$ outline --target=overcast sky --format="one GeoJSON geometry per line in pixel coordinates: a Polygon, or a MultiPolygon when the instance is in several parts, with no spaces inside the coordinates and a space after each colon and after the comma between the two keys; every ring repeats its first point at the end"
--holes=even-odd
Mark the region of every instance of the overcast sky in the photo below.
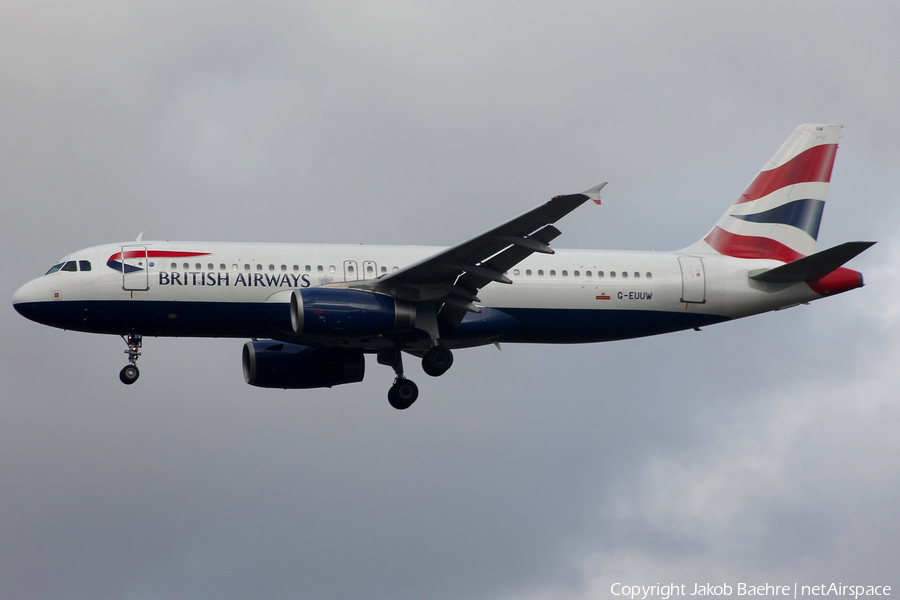
{"type": "Polygon", "coordinates": [[[22,599],[379,598],[585,600],[607,596],[611,582],[845,583],[900,586],[900,392],[900,217],[897,175],[900,170],[900,9],[896,2],[337,2],[0,2],[0,150],[2,295],[8,302],[0,317],[0,584],[4,597],[22,599]],[[394,411],[385,398],[393,373],[370,360],[364,383],[312,391],[258,390],[243,383],[239,340],[147,339],[138,384],[123,387],[116,374],[126,361],[121,339],[50,329],[23,319],[8,304],[14,291],[71,251],[102,243],[143,239],[454,244],[562,193],[574,193],[608,180],[601,207],[585,206],[559,223],[558,247],[672,250],[687,246],[705,233],[798,124],[844,123],[818,247],[854,240],[880,242],[849,265],[865,273],[866,288],[798,308],[657,338],[584,346],[504,346],[458,351],[453,369],[435,380],[407,361],[422,394],[410,411],[394,411]]]}

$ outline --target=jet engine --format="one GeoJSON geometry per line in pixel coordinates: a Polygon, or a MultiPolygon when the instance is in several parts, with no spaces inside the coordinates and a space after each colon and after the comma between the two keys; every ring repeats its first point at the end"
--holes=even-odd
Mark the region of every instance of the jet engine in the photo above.
{"type": "Polygon", "coordinates": [[[389,296],[368,291],[342,288],[305,288],[294,291],[291,296],[290,309],[293,330],[297,334],[315,335],[320,334],[355,336],[376,335],[389,332],[408,331],[414,328],[416,311],[412,304],[389,296]]]}
{"type": "Polygon", "coordinates": [[[256,387],[294,389],[318,388],[363,381],[365,371],[365,360],[362,350],[315,347],[271,341],[249,341],[243,346],[242,359],[244,377],[247,383],[256,387]]]}

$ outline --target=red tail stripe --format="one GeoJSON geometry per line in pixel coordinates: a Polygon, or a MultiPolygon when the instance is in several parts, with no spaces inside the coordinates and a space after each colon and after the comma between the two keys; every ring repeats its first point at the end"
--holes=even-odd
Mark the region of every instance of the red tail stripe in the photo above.
{"type": "Polygon", "coordinates": [[[778,260],[784,262],[791,262],[804,256],[787,246],[769,238],[739,235],[728,232],[716,226],[711,233],[705,238],[706,242],[721,254],[738,258],[758,258],[778,260]]]}
{"type": "Polygon", "coordinates": [[[738,204],[758,199],[784,187],[798,183],[815,182],[829,182],[837,148],[837,144],[823,144],[808,149],[782,165],[770,170],[760,172],[734,204],[738,204]]]}

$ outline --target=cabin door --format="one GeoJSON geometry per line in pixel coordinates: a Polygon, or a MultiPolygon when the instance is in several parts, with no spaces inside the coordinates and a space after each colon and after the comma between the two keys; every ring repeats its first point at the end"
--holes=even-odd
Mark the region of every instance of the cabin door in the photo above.
{"type": "Polygon", "coordinates": [[[705,303],[705,296],[706,288],[704,267],[701,257],[681,256],[678,259],[680,264],[682,275],[683,289],[681,301],[687,303],[705,303]]]}
{"type": "Polygon", "coordinates": [[[130,291],[145,291],[149,290],[149,269],[147,247],[134,245],[132,246],[121,246],[121,260],[123,283],[123,290],[130,291]]]}

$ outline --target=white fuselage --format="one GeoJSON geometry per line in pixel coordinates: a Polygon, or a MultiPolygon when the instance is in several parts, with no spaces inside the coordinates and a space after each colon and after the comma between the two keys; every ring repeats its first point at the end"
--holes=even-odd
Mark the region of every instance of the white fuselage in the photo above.
{"type": "MultiPolygon", "coordinates": [[[[188,242],[134,242],[98,246],[79,251],[60,261],[63,268],[29,282],[18,291],[13,301],[19,311],[35,320],[66,329],[121,334],[139,330],[143,335],[275,338],[298,342],[310,341],[293,335],[288,310],[292,290],[380,277],[438,252],[441,248],[403,246],[271,244],[188,242]],[[64,265],[88,261],[91,270],[67,271],[64,265]]],[[[778,261],[738,259],[716,254],[579,250],[557,250],[554,255],[533,254],[507,273],[513,284],[492,283],[480,291],[478,306],[501,311],[515,318],[520,326],[493,335],[450,337],[449,344],[458,347],[498,341],[559,343],[601,341],[649,335],[690,328],[786,307],[822,297],[805,284],[767,284],[750,280],[747,273],[780,265],[778,261]]],[[[377,350],[378,342],[368,338],[343,344],[377,350]]]]}

